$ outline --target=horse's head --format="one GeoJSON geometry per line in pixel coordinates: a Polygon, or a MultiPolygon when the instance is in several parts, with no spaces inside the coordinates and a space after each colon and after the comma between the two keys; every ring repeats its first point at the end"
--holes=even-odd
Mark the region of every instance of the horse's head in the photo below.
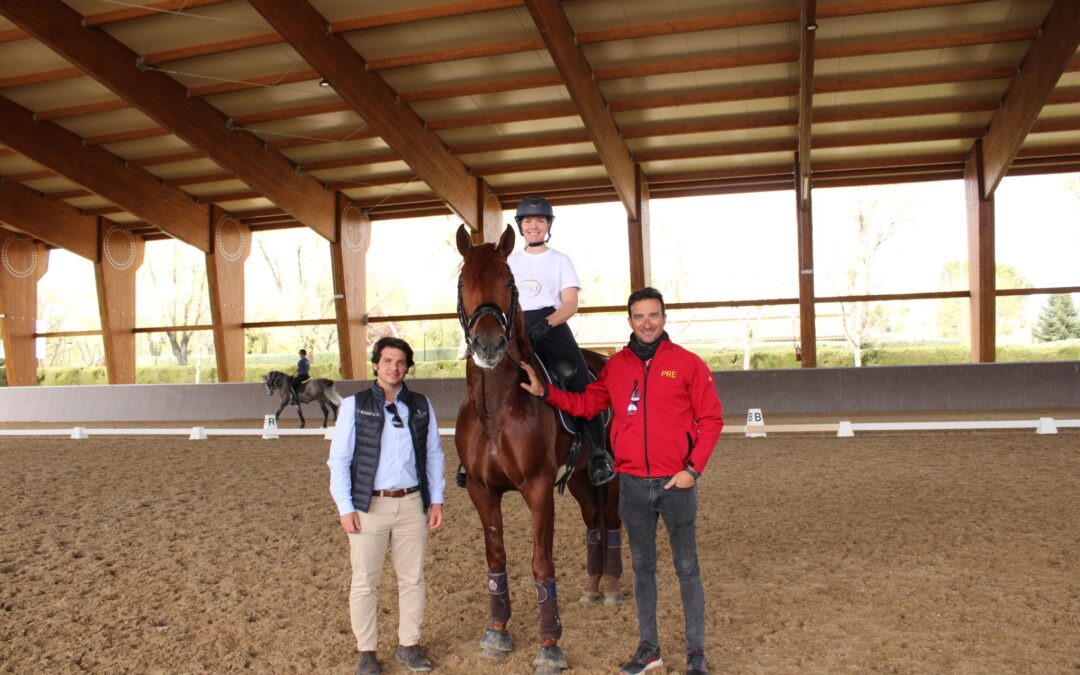
{"type": "Polygon", "coordinates": [[[463,258],[458,287],[458,315],[472,359],[479,367],[491,369],[497,366],[506,353],[514,337],[521,334],[523,323],[518,305],[517,289],[507,259],[513,249],[515,237],[512,227],[507,226],[497,244],[485,244],[474,246],[468,231],[463,224],[457,232],[457,247],[463,258]]]}
{"type": "Polygon", "coordinates": [[[278,378],[274,376],[279,375],[278,371],[271,371],[271,372],[263,376],[263,380],[268,392],[268,396],[273,396],[278,387],[278,378]]]}

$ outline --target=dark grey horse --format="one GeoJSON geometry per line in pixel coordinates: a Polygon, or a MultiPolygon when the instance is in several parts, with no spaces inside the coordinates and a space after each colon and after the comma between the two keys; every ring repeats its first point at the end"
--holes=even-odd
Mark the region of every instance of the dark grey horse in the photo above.
{"type": "Polygon", "coordinates": [[[288,374],[278,371],[271,371],[263,377],[269,396],[273,396],[276,392],[280,391],[280,405],[275,414],[275,418],[279,418],[282,411],[291,401],[296,408],[302,429],[305,425],[305,421],[300,404],[317,400],[324,415],[323,428],[327,427],[329,414],[328,406],[333,412],[335,423],[342,398],[336,391],[332,380],[323,378],[310,379],[300,384],[297,391],[299,402],[293,401],[292,394],[289,384],[291,379],[288,374]]]}

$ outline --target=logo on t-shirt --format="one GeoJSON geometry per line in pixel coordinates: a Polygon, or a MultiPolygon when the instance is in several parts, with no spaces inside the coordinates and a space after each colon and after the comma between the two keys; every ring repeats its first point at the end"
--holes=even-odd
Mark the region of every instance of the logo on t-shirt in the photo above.
{"type": "Polygon", "coordinates": [[[525,298],[532,298],[538,296],[542,290],[542,286],[540,282],[536,280],[529,279],[521,281],[518,285],[519,295],[525,298]]]}

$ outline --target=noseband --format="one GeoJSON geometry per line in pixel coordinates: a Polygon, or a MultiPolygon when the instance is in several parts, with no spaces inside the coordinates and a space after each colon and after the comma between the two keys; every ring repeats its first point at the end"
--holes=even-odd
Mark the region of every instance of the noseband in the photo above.
{"type": "Polygon", "coordinates": [[[508,284],[511,294],[510,307],[506,313],[495,303],[484,303],[478,306],[471,315],[467,317],[464,308],[462,293],[462,281],[459,275],[457,295],[457,310],[459,322],[464,332],[466,346],[471,353],[472,349],[472,338],[469,334],[481,318],[488,315],[492,316],[498,323],[507,340],[512,340],[515,319],[518,308],[518,291],[512,278],[508,284]]]}

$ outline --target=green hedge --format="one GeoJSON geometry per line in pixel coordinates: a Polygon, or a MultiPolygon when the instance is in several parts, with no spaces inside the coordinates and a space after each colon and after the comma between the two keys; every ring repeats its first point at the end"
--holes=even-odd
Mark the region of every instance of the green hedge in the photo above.
{"type": "MultiPolygon", "coordinates": [[[[869,346],[863,350],[864,366],[889,366],[963,364],[970,363],[970,348],[953,344],[923,345],[904,343],[869,346]]],[[[1080,361],[1080,340],[1068,340],[1036,345],[1010,345],[997,348],[997,360],[1001,362],[1080,361]]],[[[38,369],[38,384],[56,385],[107,384],[106,370],[102,367],[62,368],[53,367],[38,369]]],[[[174,383],[192,383],[195,378],[195,366],[146,366],[136,369],[136,381],[141,384],[174,383]]],[[[768,346],[755,349],[750,358],[752,369],[789,369],[800,367],[791,346],[768,346]]],[[[409,375],[414,378],[446,378],[465,377],[465,359],[419,361],[409,375]]],[[[738,350],[697,350],[710,368],[717,371],[742,369],[742,352],[738,350]]],[[[853,355],[848,348],[829,345],[818,348],[818,367],[853,367],[853,355]]],[[[263,375],[272,370],[291,372],[296,365],[290,361],[259,359],[260,363],[245,365],[245,380],[255,382],[261,381],[263,375]]],[[[312,376],[341,380],[336,360],[327,356],[310,368],[312,376]]],[[[201,382],[217,382],[216,366],[203,366],[200,375],[201,382]]],[[[363,379],[371,376],[366,362],[360,372],[363,379]]],[[[0,386],[6,386],[6,373],[0,367],[0,386]]]]}

